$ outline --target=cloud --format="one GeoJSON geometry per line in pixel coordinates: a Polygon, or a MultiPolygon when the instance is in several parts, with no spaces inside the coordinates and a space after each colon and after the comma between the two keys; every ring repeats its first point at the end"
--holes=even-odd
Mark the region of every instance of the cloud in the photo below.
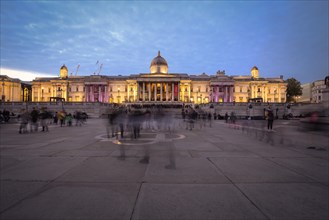
{"type": "Polygon", "coordinates": [[[1,66],[0,71],[1,75],[6,75],[9,77],[13,78],[17,78],[23,81],[31,81],[35,79],[37,77],[57,77],[56,75],[52,75],[43,73],[34,72],[23,70],[18,70],[6,68],[2,68],[1,66]]]}

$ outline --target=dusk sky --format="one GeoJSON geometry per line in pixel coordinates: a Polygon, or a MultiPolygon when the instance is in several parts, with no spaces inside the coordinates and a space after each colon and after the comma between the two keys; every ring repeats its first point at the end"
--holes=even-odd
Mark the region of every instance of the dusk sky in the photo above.
{"type": "Polygon", "coordinates": [[[219,70],[225,70],[227,75],[249,75],[252,67],[256,65],[259,69],[261,77],[278,77],[283,74],[284,79],[293,77],[304,83],[322,79],[328,74],[328,1],[182,1],[71,1],[1,1],[1,75],[15,76],[23,80],[32,80],[35,75],[27,77],[29,73],[58,76],[60,67],[65,64],[73,75],[80,64],[78,75],[92,75],[103,64],[101,75],[126,75],[142,73],[148,73],[151,60],[156,57],[159,50],[168,63],[169,73],[214,74],[219,70]]]}

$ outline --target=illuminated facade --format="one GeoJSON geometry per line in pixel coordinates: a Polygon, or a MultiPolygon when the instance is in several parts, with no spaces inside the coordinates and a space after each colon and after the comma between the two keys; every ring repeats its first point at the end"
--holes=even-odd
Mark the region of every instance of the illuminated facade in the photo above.
{"type": "Polygon", "coordinates": [[[109,76],[101,75],[79,76],[69,76],[67,67],[64,64],[60,69],[59,77],[45,78],[37,78],[32,81],[32,101],[38,102],[49,101],[52,97],[63,98],[69,102],[92,102],[115,103],[147,103],[151,102],[162,103],[172,103],[178,102],[203,104],[204,103],[241,102],[248,102],[252,99],[258,98],[265,102],[286,102],[286,84],[282,77],[276,78],[261,78],[257,67],[252,67],[250,75],[244,76],[229,76],[225,75],[225,71],[219,71],[213,75],[209,75],[205,73],[198,75],[189,75],[185,73],[169,73],[168,63],[161,55],[159,51],[157,56],[151,61],[149,73],[134,74],[127,76],[109,76]]]}
{"type": "Polygon", "coordinates": [[[327,89],[326,88],[325,80],[317,80],[313,82],[311,88],[311,99],[312,103],[321,103],[323,100],[323,90],[327,89]]]}
{"type": "Polygon", "coordinates": [[[20,80],[15,78],[11,78],[5,75],[0,75],[0,97],[2,102],[6,102],[27,101],[31,101],[31,86],[27,83],[25,83],[20,80]]]}
{"type": "Polygon", "coordinates": [[[278,78],[259,78],[259,70],[255,65],[251,70],[251,76],[233,76],[234,82],[234,102],[247,102],[251,99],[262,99],[263,102],[273,102],[282,103],[286,102],[286,93],[287,83],[285,83],[282,75],[278,78]]]}

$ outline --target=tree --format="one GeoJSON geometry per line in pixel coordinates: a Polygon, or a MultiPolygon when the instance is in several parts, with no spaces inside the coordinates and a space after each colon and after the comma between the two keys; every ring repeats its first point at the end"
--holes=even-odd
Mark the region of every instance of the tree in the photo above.
{"type": "Polygon", "coordinates": [[[287,102],[291,102],[292,101],[296,102],[296,97],[302,95],[302,90],[301,83],[297,80],[294,78],[290,78],[286,80],[287,84],[286,97],[287,95],[287,102]]]}

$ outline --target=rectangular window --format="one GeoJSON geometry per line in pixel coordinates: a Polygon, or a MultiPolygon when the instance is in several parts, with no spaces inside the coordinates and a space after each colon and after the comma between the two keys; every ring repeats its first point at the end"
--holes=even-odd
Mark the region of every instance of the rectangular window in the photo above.
{"type": "Polygon", "coordinates": [[[76,90],[77,93],[79,91],[79,87],[77,85],[76,90]]]}

